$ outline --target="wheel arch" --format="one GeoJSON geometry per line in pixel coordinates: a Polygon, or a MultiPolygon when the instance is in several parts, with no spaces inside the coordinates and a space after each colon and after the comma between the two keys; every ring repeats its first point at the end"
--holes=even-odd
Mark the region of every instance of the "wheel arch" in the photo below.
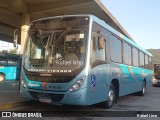
{"type": "Polygon", "coordinates": [[[0,73],[1,74],[5,76],[6,76],[5,73],[1,72],[0,73]]]}
{"type": "Polygon", "coordinates": [[[110,82],[114,85],[116,93],[116,97],[119,97],[119,83],[118,79],[114,79],[110,82]]]}
{"type": "Polygon", "coordinates": [[[146,78],[144,78],[143,83],[144,81],[146,85],[147,83],[146,78]]]}
{"type": "Polygon", "coordinates": [[[0,75],[3,75],[4,77],[4,79],[5,81],[6,77],[5,73],[1,72],[0,71],[0,75]]]}

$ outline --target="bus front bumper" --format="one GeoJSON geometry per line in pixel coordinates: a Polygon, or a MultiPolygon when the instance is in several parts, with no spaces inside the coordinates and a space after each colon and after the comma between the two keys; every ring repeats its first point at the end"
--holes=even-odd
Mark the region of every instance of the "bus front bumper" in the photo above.
{"type": "Polygon", "coordinates": [[[153,81],[153,85],[160,85],[160,79],[157,79],[153,78],[152,81],[153,81]]]}
{"type": "Polygon", "coordinates": [[[87,88],[84,88],[74,92],[68,92],[70,91],[64,92],[58,92],[48,91],[36,90],[24,88],[23,87],[20,89],[20,93],[23,99],[24,98],[26,100],[36,100],[42,102],[53,104],[64,105],[62,104],[73,105],[90,105],[88,101],[87,88]]]}

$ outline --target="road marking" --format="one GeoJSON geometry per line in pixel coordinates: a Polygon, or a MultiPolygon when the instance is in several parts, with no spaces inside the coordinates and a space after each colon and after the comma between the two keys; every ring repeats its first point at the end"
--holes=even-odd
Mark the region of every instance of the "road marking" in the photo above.
{"type": "Polygon", "coordinates": [[[23,103],[27,103],[24,101],[20,101],[18,102],[9,102],[11,103],[0,104],[0,110],[4,110],[12,108],[16,106],[19,106],[25,104],[23,103]]]}

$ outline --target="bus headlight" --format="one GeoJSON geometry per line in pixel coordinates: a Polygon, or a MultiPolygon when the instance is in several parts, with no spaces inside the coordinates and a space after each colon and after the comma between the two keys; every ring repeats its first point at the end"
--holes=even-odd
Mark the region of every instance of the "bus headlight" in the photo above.
{"type": "Polygon", "coordinates": [[[21,85],[25,88],[28,86],[26,84],[23,76],[21,76],[21,85]]]}
{"type": "Polygon", "coordinates": [[[79,90],[83,83],[84,83],[85,79],[85,77],[82,77],[82,78],[75,82],[74,85],[73,84],[69,90],[71,92],[73,92],[79,90]]]}

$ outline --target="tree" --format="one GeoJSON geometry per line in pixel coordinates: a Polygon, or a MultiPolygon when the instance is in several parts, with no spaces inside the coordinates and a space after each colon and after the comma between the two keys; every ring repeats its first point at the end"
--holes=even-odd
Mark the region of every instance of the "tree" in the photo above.
{"type": "Polygon", "coordinates": [[[8,53],[14,54],[18,54],[18,50],[15,48],[16,49],[11,49],[8,53]]]}

